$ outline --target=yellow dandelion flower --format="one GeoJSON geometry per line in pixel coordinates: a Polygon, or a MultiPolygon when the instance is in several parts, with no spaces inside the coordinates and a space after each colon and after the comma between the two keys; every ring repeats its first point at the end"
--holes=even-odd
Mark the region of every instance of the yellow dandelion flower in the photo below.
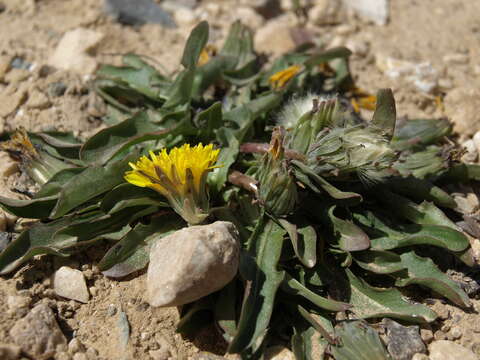
{"type": "Polygon", "coordinates": [[[277,72],[271,76],[270,75],[269,81],[273,89],[277,90],[283,88],[288,81],[294,77],[300,72],[301,68],[299,65],[294,65],[282,70],[277,72]]]}
{"type": "Polygon", "coordinates": [[[197,64],[197,66],[202,66],[206,64],[210,61],[211,57],[215,56],[217,52],[217,49],[215,45],[211,44],[207,44],[202,50],[199,57],[197,64]]]}
{"type": "Polygon", "coordinates": [[[135,163],[129,163],[133,170],[125,172],[125,180],[134,185],[153,189],[166,197],[174,209],[178,213],[190,224],[197,224],[203,221],[208,215],[208,196],[206,186],[206,180],[208,173],[219,166],[215,166],[220,150],[214,149],[212,144],[203,147],[201,143],[193,147],[188,144],[173,148],[169,153],[165,148],[158,154],[150,152],[150,157],[143,156],[135,163]]]}

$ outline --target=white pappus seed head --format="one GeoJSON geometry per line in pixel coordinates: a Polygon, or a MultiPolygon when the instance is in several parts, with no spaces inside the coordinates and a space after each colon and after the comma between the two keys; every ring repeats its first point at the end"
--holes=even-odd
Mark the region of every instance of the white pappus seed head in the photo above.
{"type": "Polygon", "coordinates": [[[297,123],[300,118],[306,113],[313,109],[313,100],[316,99],[320,102],[329,100],[333,97],[330,96],[320,95],[312,93],[308,93],[307,95],[301,96],[293,96],[283,108],[279,114],[277,120],[277,124],[282,126],[286,129],[292,129],[297,123]]]}

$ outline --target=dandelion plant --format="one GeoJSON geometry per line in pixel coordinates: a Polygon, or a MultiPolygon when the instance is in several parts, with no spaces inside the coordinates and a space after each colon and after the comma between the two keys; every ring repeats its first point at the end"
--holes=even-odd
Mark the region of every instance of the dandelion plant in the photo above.
{"type": "MultiPolygon", "coordinates": [[[[239,22],[233,24],[222,48],[208,43],[208,25],[204,21],[194,28],[185,46],[179,69],[174,75],[162,73],[136,54],[125,54],[122,66],[103,65],[91,86],[107,103],[106,127],[82,143],[67,133],[20,133],[1,146],[23,162],[23,169],[37,182],[39,189],[32,197],[24,200],[0,198],[0,206],[17,216],[38,219],[36,224],[22,232],[0,255],[0,274],[11,273],[37,254],[68,256],[100,243],[110,248],[98,264],[106,276],[119,278],[146,268],[150,246],[157,237],[190,225],[220,220],[233,222],[240,234],[242,249],[239,273],[224,289],[182,308],[178,331],[193,336],[210,319],[227,342],[229,353],[239,353],[244,359],[260,359],[266,347],[280,341],[292,349],[297,359],[322,359],[328,352],[338,359],[351,359],[351,353],[382,360],[388,356],[379,337],[366,322],[385,317],[416,323],[433,322],[437,316],[410,288],[431,291],[460,307],[470,307],[470,300],[460,286],[443,272],[446,263],[472,266],[474,262],[467,237],[456,223],[463,219],[447,189],[457,183],[480,179],[480,167],[460,162],[461,148],[445,138],[451,134],[451,126],[444,120],[416,119],[397,124],[393,93],[386,88],[373,96],[356,88],[349,70],[349,50],[344,48],[326,49],[304,47],[267,62],[254,51],[251,31],[239,22]],[[357,110],[375,103],[372,118],[365,119],[357,110]],[[34,144],[23,147],[15,145],[21,136],[23,144],[34,144]],[[337,321],[339,312],[346,321],[337,321]]],[[[475,219],[469,219],[471,226],[478,226],[475,219]]]]}

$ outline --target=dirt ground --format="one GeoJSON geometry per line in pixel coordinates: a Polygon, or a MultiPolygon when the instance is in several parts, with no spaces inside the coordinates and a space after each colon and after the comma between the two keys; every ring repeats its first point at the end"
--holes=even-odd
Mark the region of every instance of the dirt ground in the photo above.
{"type": "MultiPolygon", "coordinates": [[[[53,53],[66,32],[79,28],[93,30],[100,39],[84,51],[88,64],[94,67],[101,63],[119,63],[119,54],[131,52],[147,55],[170,72],[176,70],[186,36],[198,20],[207,19],[211,25],[211,40],[220,43],[238,13],[252,27],[259,29],[281,19],[294,26],[297,18],[288,9],[288,1],[282,1],[283,9],[272,18],[264,18],[252,9],[256,1],[212,0],[199,0],[189,16],[176,16],[179,26],[175,29],[167,29],[155,24],[132,27],[121,25],[104,14],[101,0],[0,0],[0,43],[0,135],[22,125],[29,130],[66,130],[85,138],[103,126],[97,117],[102,105],[90,90],[89,81],[93,76],[90,68],[57,70],[49,65],[53,53]],[[232,11],[240,5],[250,11],[232,11]]],[[[332,46],[345,45],[353,50],[352,71],[359,87],[374,94],[378,88],[390,87],[394,90],[399,117],[434,117],[449,116],[455,121],[455,113],[465,111],[468,115],[455,124],[462,141],[470,139],[480,127],[480,118],[467,109],[475,109],[480,97],[464,97],[452,94],[480,90],[480,2],[471,0],[392,1],[389,24],[379,26],[359,18],[350,11],[339,11],[330,22],[306,20],[306,27],[316,41],[332,46]],[[426,64],[418,71],[417,64],[426,64]]],[[[0,343],[12,343],[9,333],[11,326],[37,303],[44,302],[54,309],[61,328],[68,340],[78,338],[88,350],[89,358],[110,359],[187,359],[204,350],[221,353],[223,346],[207,336],[193,343],[174,332],[179,313],[176,308],[152,309],[143,299],[145,273],[120,281],[107,279],[90,265],[100,257],[94,251],[67,261],[69,266],[80,269],[87,279],[91,299],[86,305],[56,297],[51,288],[50,275],[65,262],[48,257],[32,262],[12,275],[0,278],[0,343]],[[128,345],[122,346],[118,323],[121,312],[127,315],[131,332],[128,345]]],[[[474,311],[469,314],[439,300],[430,303],[445,319],[422,331],[426,341],[445,339],[454,340],[480,355],[480,299],[473,299],[474,311]],[[450,335],[453,328],[460,329],[460,335],[450,335]]],[[[18,174],[14,165],[3,154],[0,158],[0,196],[18,196],[9,190],[13,180],[18,174]]],[[[66,349],[60,349],[55,359],[71,359],[66,349]]],[[[9,218],[9,226],[14,226],[15,219],[9,218]]]]}

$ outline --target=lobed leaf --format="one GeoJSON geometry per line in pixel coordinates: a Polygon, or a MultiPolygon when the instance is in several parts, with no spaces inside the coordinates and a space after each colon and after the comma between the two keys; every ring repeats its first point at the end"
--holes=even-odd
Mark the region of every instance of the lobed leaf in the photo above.
{"type": "Polygon", "coordinates": [[[348,269],[345,269],[350,285],[351,291],[349,303],[353,305],[353,313],[360,318],[389,317],[411,322],[421,323],[434,321],[436,317],[435,313],[425,305],[418,304],[414,304],[407,302],[399,291],[395,289],[381,289],[372,287],[362,280],[358,278],[348,269]]]}
{"type": "Polygon", "coordinates": [[[466,293],[461,289],[459,285],[442,272],[433,262],[430,258],[424,258],[417,255],[412,251],[400,255],[403,266],[409,271],[405,276],[399,275],[395,284],[398,286],[406,286],[412,284],[417,284],[426,287],[447,298],[457,305],[463,307],[468,307],[472,305],[466,293]]]}

